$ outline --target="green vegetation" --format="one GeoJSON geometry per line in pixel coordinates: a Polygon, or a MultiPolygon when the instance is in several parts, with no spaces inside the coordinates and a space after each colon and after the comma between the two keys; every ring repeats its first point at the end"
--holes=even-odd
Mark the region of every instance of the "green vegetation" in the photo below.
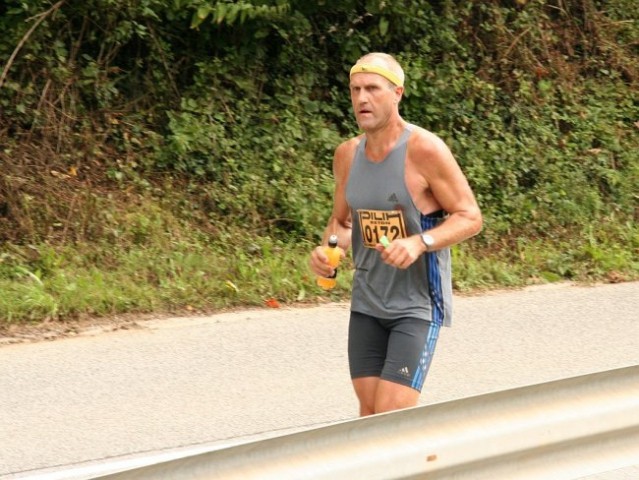
{"type": "MultiPolygon", "coordinates": [[[[262,304],[271,298],[283,303],[315,301],[327,295],[316,287],[307,267],[308,252],[318,241],[330,209],[332,188],[331,159],[335,145],[356,132],[346,86],[350,65],[366,51],[394,52],[405,67],[408,87],[402,106],[403,118],[435,131],[449,144],[469,178],[485,215],[485,229],[479,237],[454,248],[456,288],[460,291],[554,281],[621,281],[639,278],[639,3],[633,0],[528,0],[383,2],[378,0],[305,2],[300,0],[146,0],[30,1],[9,0],[0,6],[0,275],[0,323],[141,312],[212,311],[221,308],[262,304]]],[[[341,269],[339,288],[327,296],[338,300],[348,296],[349,263],[341,269]]]]}

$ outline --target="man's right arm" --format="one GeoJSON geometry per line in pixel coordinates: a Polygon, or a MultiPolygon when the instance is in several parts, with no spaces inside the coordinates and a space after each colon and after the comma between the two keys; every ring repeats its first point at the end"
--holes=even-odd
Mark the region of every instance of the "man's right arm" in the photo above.
{"type": "MultiPolygon", "coordinates": [[[[350,169],[356,148],[359,142],[359,138],[355,138],[342,143],[335,151],[333,162],[333,171],[335,186],[332,211],[326,226],[322,240],[322,246],[328,245],[328,238],[334,234],[338,236],[338,246],[345,251],[349,248],[351,243],[352,221],[349,207],[346,198],[346,185],[348,181],[350,169]]],[[[310,265],[315,274],[326,276],[332,274],[332,269],[328,264],[328,260],[323,251],[323,247],[316,247],[311,254],[310,265]]]]}

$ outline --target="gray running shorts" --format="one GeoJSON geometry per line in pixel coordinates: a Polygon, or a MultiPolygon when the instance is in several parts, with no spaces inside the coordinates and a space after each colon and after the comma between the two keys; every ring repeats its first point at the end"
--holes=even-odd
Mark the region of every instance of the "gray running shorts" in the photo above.
{"type": "Polygon", "coordinates": [[[440,327],[426,320],[412,317],[389,320],[374,317],[356,312],[351,312],[349,325],[348,344],[349,366],[352,379],[372,376],[410,387],[420,392],[429,369],[437,341],[440,327]]]}

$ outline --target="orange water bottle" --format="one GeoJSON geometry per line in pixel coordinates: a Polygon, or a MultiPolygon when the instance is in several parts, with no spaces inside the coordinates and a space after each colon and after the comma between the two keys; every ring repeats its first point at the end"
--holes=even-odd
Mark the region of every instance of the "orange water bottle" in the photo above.
{"type": "Polygon", "coordinates": [[[341,249],[337,248],[338,240],[337,235],[330,235],[328,242],[328,246],[323,249],[329,260],[329,264],[334,268],[334,274],[330,277],[323,277],[321,276],[317,277],[317,285],[326,290],[329,290],[335,287],[336,283],[337,267],[339,265],[341,258],[341,249]]]}

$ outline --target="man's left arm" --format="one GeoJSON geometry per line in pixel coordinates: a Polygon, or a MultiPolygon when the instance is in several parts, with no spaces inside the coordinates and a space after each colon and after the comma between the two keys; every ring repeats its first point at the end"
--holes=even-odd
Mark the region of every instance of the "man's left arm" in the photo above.
{"type": "Polygon", "coordinates": [[[427,188],[434,199],[448,215],[444,222],[427,232],[434,239],[434,244],[430,249],[435,250],[451,246],[475,235],[481,231],[483,221],[481,212],[471,188],[466,177],[444,141],[434,136],[433,140],[422,149],[427,161],[418,162],[418,168],[427,183],[427,188]]]}
{"type": "Polygon", "coordinates": [[[447,218],[436,227],[427,231],[433,242],[428,248],[421,238],[421,232],[405,239],[393,241],[389,248],[377,247],[386,263],[401,268],[407,268],[419,258],[423,253],[449,247],[475,235],[481,231],[483,221],[480,209],[468,182],[456,160],[444,142],[435,135],[428,133],[419,137],[411,149],[417,172],[422,178],[427,195],[432,197],[429,203],[436,205],[448,213],[447,218]]]}

